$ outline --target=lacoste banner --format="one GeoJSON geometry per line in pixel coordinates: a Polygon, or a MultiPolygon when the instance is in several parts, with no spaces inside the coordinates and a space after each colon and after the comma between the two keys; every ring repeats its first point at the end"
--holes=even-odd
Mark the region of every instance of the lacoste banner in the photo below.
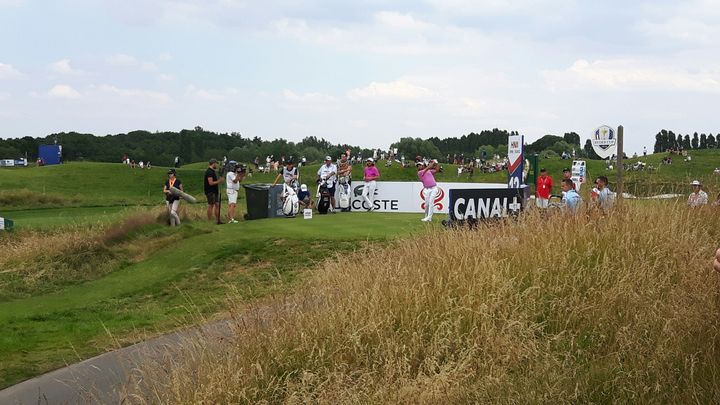
{"type": "MultiPolygon", "coordinates": [[[[377,182],[374,199],[374,209],[379,212],[425,213],[425,195],[423,185],[419,182],[377,182]]],[[[439,192],[434,201],[436,213],[449,213],[449,192],[451,188],[474,189],[494,189],[507,186],[506,184],[492,183],[438,183],[439,192]]],[[[351,189],[352,197],[351,206],[353,210],[365,210],[369,208],[362,196],[364,182],[353,182],[351,189]]]]}
{"type": "Polygon", "coordinates": [[[518,214],[524,207],[526,203],[525,196],[525,188],[520,188],[466,189],[451,189],[449,198],[450,208],[450,216],[451,220],[466,220],[471,218],[476,219],[500,218],[518,214]]]}

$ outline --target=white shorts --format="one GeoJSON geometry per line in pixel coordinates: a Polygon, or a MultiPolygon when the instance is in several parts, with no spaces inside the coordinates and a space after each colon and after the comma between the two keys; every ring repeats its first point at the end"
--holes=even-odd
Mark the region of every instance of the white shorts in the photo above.
{"type": "Polygon", "coordinates": [[[236,192],[231,192],[233,193],[228,192],[227,194],[228,200],[228,204],[237,204],[238,193],[236,192]]]}
{"type": "Polygon", "coordinates": [[[544,209],[548,208],[549,199],[547,199],[536,197],[536,205],[538,208],[542,208],[544,209]]]}

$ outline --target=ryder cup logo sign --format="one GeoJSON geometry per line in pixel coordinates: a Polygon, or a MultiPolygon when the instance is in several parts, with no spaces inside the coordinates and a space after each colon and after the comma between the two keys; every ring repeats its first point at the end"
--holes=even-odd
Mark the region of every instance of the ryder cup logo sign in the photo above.
{"type": "Polygon", "coordinates": [[[616,147],[616,134],[614,129],[608,126],[604,125],[596,129],[591,138],[591,143],[597,155],[604,159],[611,157],[615,153],[616,147]]]}
{"type": "MultiPolygon", "coordinates": [[[[434,206],[435,210],[443,211],[444,206],[442,202],[445,196],[445,191],[440,187],[436,187],[438,188],[438,192],[433,201],[434,206]]],[[[421,209],[424,210],[426,209],[426,190],[424,187],[419,194],[421,201],[421,209]]]]}

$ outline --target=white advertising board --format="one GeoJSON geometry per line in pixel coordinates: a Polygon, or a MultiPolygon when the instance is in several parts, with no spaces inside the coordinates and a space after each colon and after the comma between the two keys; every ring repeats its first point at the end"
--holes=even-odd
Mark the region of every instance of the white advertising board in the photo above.
{"type": "Polygon", "coordinates": [[[571,179],[575,184],[577,192],[580,192],[581,185],[585,183],[587,179],[586,164],[585,160],[577,160],[573,161],[571,175],[571,179]]]}
{"type": "MultiPolygon", "coordinates": [[[[377,182],[374,199],[374,206],[376,211],[381,212],[424,213],[425,209],[425,199],[424,188],[420,182],[377,182]]],[[[501,183],[438,183],[439,192],[434,202],[436,213],[449,213],[449,189],[486,189],[507,188],[507,184],[501,183]]],[[[369,207],[362,197],[364,182],[352,182],[352,199],[351,206],[353,211],[367,210],[369,207]]]]}
{"type": "Polygon", "coordinates": [[[616,153],[617,146],[616,143],[616,134],[614,129],[604,124],[595,130],[591,137],[591,143],[596,154],[603,159],[607,159],[616,153]]]}

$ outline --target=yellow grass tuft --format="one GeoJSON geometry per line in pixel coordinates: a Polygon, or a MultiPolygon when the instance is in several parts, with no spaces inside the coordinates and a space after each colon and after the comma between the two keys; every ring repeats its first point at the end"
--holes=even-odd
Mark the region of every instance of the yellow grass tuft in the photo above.
{"type": "Polygon", "coordinates": [[[533,213],[522,219],[476,230],[436,231],[383,248],[368,248],[339,260],[328,261],[299,292],[261,311],[235,309],[236,334],[231,342],[202,339],[186,344],[173,359],[172,367],[146,369],[130,398],[133,402],[172,403],[597,403],[720,403],[720,326],[719,275],[711,271],[711,259],[720,242],[720,214],[714,210],[689,211],[684,205],[642,204],[601,217],[542,217],[533,213]]]}

